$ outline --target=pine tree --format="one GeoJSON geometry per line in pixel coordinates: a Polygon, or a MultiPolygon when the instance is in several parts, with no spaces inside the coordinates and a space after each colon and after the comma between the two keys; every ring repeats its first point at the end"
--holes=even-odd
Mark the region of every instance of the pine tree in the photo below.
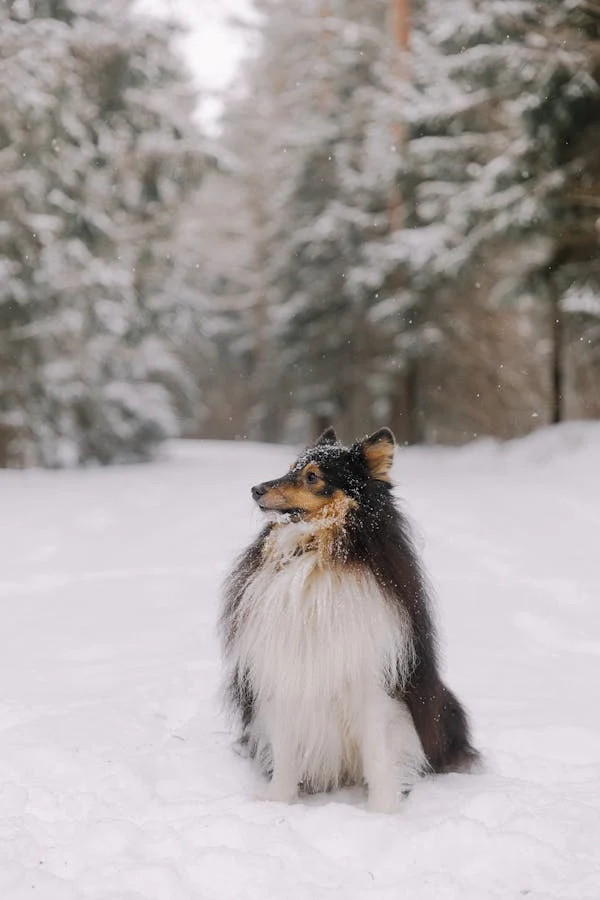
{"type": "Polygon", "coordinates": [[[451,10],[439,0],[423,0],[414,33],[412,94],[406,105],[409,133],[402,186],[408,204],[407,229],[393,237],[398,257],[407,259],[407,278],[425,311],[424,327],[434,323],[437,335],[420,377],[430,398],[419,397],[425,415],[442,421],[442,435],[431,430],[424,436],[463,439],[482,431],[510,435],[552,418],[548,349],[554,312],[546,297],[553,290],[547,273],[554,257],[556,208],[569,175],[563,151],[566,123],[576,110],[589,110],[596,88],[579,47],[566,39],[574,5],[533,0],[463,0],[451,10]]]}
{"type": "Polygon", "coordinates": [[[349,433],[368,424],[373,400],[382,393],[388,374],[385,363],[387,334],[370,310],[395,266],[375,249],[389,229],[389,204],[394,188],[397,157],[393,124],[397,118],[392,42],[386,38],[385,18],[388,3],[383,0],[368,5],[347,0],[279,3],[265,0],[259,5],[263,15],[261,51],[246,69],[248,92],[230,107],[226,121],[226,147],[241,159],[240,171],[247,174],[248,206],[255,211],[256,259],[253,309],[257,382],[261,387],[255,413],[257,432],[267,438],[302,437],[332,418],[349,433]]]}
{"type": "Polygon", "coordinates": [[[599,120],[598,5],[585,0],[459,0],[414,0],[410,60],[400,60],[390,40],[385,1],[367,4],[346,0],[263,0],[260,50],[244,70],[245,90],[228,108],[224,144],[251,223],[248,263],[237,284],[225,354],[244,346],[250,433],[258,437],[303,439],[330,419],[350,435],[386,419],[404,440],[461,441],[483,433],[509,437],[568,414],[585,381],[585,415],[593,414],[598,379],[596,299],[598,295],[596,124],[599,120]]]}
{"type": "Polygon", "coordinates": [[[60,466],[92,461],[104,462],[147,457],[159,441],[178,430],[178,406],[192,389],[165,333],[176,334],[179,298],[167,291],[177,269],[177,248],[168,245],[178,222],[178,205],[204,168],[199,137],[191,123],[193,101],[178,63],[169,49],[170,29],[161,24],[132,17],[122,3],[87,0],[51,0],[34,4],[16,0],[0,11],[0,102],[5,113],[0,130],[0,195],[4,216],[0,241],[0,464],[60,466]]]}
{"type": "Polygon", "coordinates": [[[546,86],[535,113],[535,125],[540,130],[549,164],[558,168],[562,175],[560,187],[552,195],[550,209],[553,250],[549,266],[536,277],[540,289],[545,289],[552,310],[553,338],[553,419],[599,417],[600,412],[600,236],[598,212],[600,208],[600,172],[597,149],[600,133],[600,5],[586,0],[575,0],[568,4],[558,5],[547,27],[547,48],[554,65],[550,66],[546,86]],[[575,73],[565,67],[564,57],[576,60],[575,73]],[[558,39],[563,59],[556,63],[558,39]]]}

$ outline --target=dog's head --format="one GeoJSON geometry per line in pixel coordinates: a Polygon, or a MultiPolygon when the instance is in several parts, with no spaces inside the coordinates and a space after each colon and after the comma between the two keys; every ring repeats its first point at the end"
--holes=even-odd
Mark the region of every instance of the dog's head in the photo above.
{"type": "Polygon", "coordinates": [[[287,474],[282,477],[256,485],[251,490],[253,498],[263,511],[274,511],[288,515],[294,521],[327,515],[328,511],[354,504],[360,504],[374,482],[389,484],[389,475],[394,456],[395,440],[391,430],[383,428],[348,448],[340,443],[333,428],[328,428],[313,445],[300,455],[287,474]]]}

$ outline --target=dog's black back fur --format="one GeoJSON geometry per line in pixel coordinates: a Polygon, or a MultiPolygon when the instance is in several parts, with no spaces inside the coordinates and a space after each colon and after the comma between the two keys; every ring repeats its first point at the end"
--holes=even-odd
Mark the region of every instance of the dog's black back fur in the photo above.
{"type": "Polygon", "coordinates": [[[426,582],[412,541],[406,519],[396,506],[388,482],[371,481],[368,488],[368,499],[352,512],[349,524],[349,546],[348,559],[371,569],[386,596],[407,611],[411,623],[415,662],[408,682],[396,684],[395,691],[408,705],[430,766],[435,773],[468,769],[477,760],[478,754],[471,744],[466,714],[458,700],[442,682],[438,670],[436,634],[432,619],[426,582]]]}

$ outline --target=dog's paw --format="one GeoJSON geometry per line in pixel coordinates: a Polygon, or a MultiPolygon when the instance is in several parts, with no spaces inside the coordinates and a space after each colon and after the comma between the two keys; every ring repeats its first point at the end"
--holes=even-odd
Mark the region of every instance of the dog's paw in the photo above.
{"type": "Polygon", "coordinates": [[[370,812],[386,814],[393,814],[399,812],[402,808],[406,795],[406,791],[400,791],[389,790],[385,791],[368,791],[367,810],[370,812]]]}

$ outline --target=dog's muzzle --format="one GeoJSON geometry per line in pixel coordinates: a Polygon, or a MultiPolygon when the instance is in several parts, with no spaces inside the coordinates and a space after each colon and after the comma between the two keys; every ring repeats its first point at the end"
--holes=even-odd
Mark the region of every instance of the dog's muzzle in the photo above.
{"type": "Polygon", "coordinates": [[[251,491],[252,497],[257,503],[261,497],[267,492],[268,488],[264,483],[251,487],[251,491]]]}

